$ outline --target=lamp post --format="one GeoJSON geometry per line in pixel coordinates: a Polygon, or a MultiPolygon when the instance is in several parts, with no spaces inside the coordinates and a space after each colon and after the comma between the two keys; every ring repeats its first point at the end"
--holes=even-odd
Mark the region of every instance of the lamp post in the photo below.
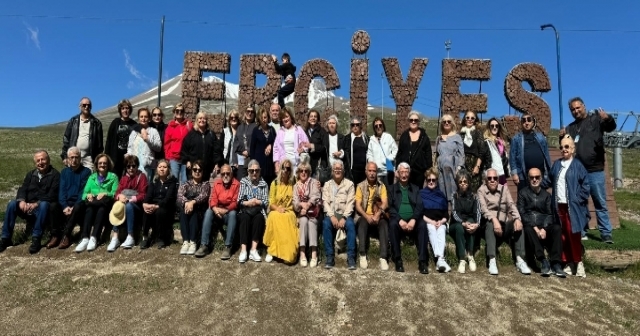
{"type": "Polygon", "coordinates": [[[563,117],[563,106],[562,91],[561,76],[560,53],[560,41],[559,34],[553,24],[544,24],[540,26],[541,30],[545,30],[547,28],[551,28],[555,32],[556,44],[556,54],[557,52],[556,58],[557,66],[558,82],[559,108],[560,124],[560,128],[564,128],[563,117]]]}

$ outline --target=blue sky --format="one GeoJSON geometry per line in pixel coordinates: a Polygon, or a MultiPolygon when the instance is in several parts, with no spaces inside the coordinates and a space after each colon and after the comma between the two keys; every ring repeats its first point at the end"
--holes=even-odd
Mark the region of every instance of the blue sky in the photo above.
{"type": "MultiPolygon", "coordinates": [[[[189,1],[191,8],[176,1],[107,1],[99,2],[34,0],[6,2],[0,17],[0,43],[3,47],[0,69],[5,110],[0,126],[33,126],[66,120],[77,111],[78,100],[83,96],[91,97],[96,111],[152,87],[158,78],[159,29],[161,15],[166,15],[163,79],[174,77],[182,71],[184,51],[222,51],[232,54],[232,69],[226,80],[237,83],[240,55],[244,53],[290,53],[298,69],[310,58],[325,58],[334,65],[343,86],[335,94],[349,97],[350,38],[358,28],[369,31],[372,43],[367,56],[370,60],[369,100],[372,105],[380,105],[383,91],[385,107],[393,108],[387,82],[381,87],[381,57],[398,57],[404,77],[414,56],[430,58],[414,107],[430,117],[438,114],[441,77],[441,60],[446,57],[443,41],[452,40],[451,58],[479,58],[492,60],[492,79],[482,84],[482,91],[488,94],[489,108],[487,115],[500,116],[510,113],[503,91],[504,78],[512,67],[521,62],[537,62],[546,67],[551,79],[552,91],[543,95],[552,110],[554,128],[559,125],[555,39],[552,31],[540,31],[540,24],[553,23],[561,33],[561,56],[565,125],[572,120],[565,101],[578,95],[584,98],[589,109],[602,107],[609,111],[638,111],[636,96],[639,85],[640,24],[638,18],[640,3],[629,1],[440,1],[275,1],[267,2],[237,1],[189,1]]],[[[479,82],[463,82],[461,92],[478,93],[479,82]]]]}

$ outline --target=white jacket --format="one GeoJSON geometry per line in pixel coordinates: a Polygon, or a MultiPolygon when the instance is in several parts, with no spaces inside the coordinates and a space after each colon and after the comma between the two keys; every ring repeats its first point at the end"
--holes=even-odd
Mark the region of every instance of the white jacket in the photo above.
{"type": "Polygon", "coordinates": [[[368,162],[375,162],[378,168],[378,176],[382,176],[387,174],[386,159],[394,161],[398,151],[397,144],[391,135],[384,131],[379,141],[376,136],[372,136],[368,145],[368,149],[366,158],[368,162]]]}

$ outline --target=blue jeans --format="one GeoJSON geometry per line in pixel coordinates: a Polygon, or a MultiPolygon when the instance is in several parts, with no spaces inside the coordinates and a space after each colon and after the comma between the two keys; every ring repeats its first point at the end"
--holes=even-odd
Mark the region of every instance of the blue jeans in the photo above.
{"type": "MultiPolygon", "coordinates": [[[[325,216],[323,223],[323,237],[325,249],[325,256],[335,256],[334,245],[335,235],[337,231],[333,226],[331,222],[330,217],[325,216]]],[[[346,220],[345,227],[347,238],[347,256],[350,258],[356,258],[356,228],[353,220],[351,217],[347,217],[346,220]]]]}
{"type": "MultiPolygon", "coordinates": [[[[134,228],[135,218],[136,212],[140,213],[140,208],[136,203],[128,202],[125,205],[125,209],[126,219],[128,234],[133,234],[134,228]]],[[[119,232],[119,226],[113,226],[113,232],[119,232]]]]}
{"type": "Polygon", "coordinates": [[[588,179],[590,186],[590,192],[592,200],[594,204],[597,220],[598,228],[602,236],[611,236],[612,228],[608,213],[606,198],[605,175],[604,171],[599,171],[588,173],[588,179]]]}
{"type": "Polygon", "coordinates": [[[43,201],[35,208],[32,214],[25,214],[19,207],[19,203],[15,200],[11,200],[7,206],[2,229],[2,239],[12,239],[13,232],[15,227],[15,223],[18,216],[34,224],[32,235],[35,238],[41,238],[45,221],[48,217],[49,209],[50,205],[49,202],[43,201]]]}
{"type": "Polygon", "coordinates": [[[201,240],[201,245],[209,245],[210,241],[210,238],[214,221],[221,227],[224,224],[228,225],[225,234],[225,246],[229,247],[233,244],[235,232],[236,225],[237,221],[236,220],[237,213],[234,209],[230,211],[221,218],[216,217],[211,209],[212,208],[208,208],[205,213],[204,217],[201,240]]]}
{"type": "Polygon", "coordinates": [[[171,174],[177,179],[178,179],[180,185],[186,182],[187,180],[186,169],[186,165],[182,164],[181,161],[175,160],[171,160],[169,161],[171,172],[171,174]]]}

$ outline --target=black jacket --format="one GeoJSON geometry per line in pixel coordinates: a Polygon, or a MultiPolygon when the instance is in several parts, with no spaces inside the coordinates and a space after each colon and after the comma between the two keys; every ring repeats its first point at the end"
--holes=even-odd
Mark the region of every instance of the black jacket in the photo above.
{"type": "Polygon", "coordinates": [[[578,158],[587,170],[589,172],[601,171],[604,170],[605,156],[603,137],[603,132],[611,132],[615,130],[616,126],[616,121],[610,115],[605,119],[601,119],[598,113],[588,115],[585,119],[579,120],[575,120],[566,127],[566,133],[570,135],[575,140],[579,134],[579,138],[576,142],[576,158],[578,158]]]}
{"type": "MultiPolygon", "coordinates": [[[[309,153],[311,160],[310,162],[313,174],[315,174],[320,159],[322,159],[322,166],[326,167],[328,163],[328,156],[327,152],[329,147],[325,147],[324,141],[326,137],[328,143],[328,137],[329,136],[325,136],[326,132],[318,123],[313,128],[313,132],[310,132],[311,128],[307,129],[306,132],[310,143],[314,144],[314,150],[309,153]]],[[[338,138],[338,143],[340,140],[338,138]]]]}
{"type": "MultiPolygon", "coordinates": [[[[352,159],[352,140],[351,133],[347,133],[349,134],[344,135],[343,142],[343,146],[344,156],[343,160],[345,164],[345,169],[347,169],[347,177],[351,180],[351,169],[353,164],[352,159]]],[[[362,132],[361,135],[367,149],[370,139],[366,133],[362,132]]],[[[365,155],[366,157],[366,152],[365,155]]]]}
{"type": "Polygon", "coordinates": [[[158,124],[152,122],[148,125],[154,128],[158,131],[161,141],[162,146],[160,151],[156,152],[155,153],[155,159],[158,160],[163,159],[165,158],[164,145],[164,137],[167,126],[168,125],[163,122],[158,123],[158,124]]]}
{"type": "Polygon", "coordinates": [[[475,193],[469,192],[465,194],[460,194],[456,192],[452,197],[452,205],[451,216],[454,222],[462,223],[465,222],[469,222],[479,224],[481,224],[481,216],[480,207],[475,193]]]}
{"type": "Polygon", "coordinates": [[[524,226],[530,226],[546,227],[553,223],[552,210],[552,197],[545,189],[541,188],[537,195],[530,186],[529,186],[519,190],[517,198],[517,208],[522,220],[524,226]]]}
{"type": "MultiPolygon", "coordinates": [[[[389,211],[390,221],[400,221],[399,213],[399,209],[402,201],[402,193],[400,183],[396,183],[391,185],[390,185],[387,191],[388,201],[389,199],[389,211]]],[[[412,219],[415,219],[417,221],[421,220],[422,216],[423,208],[423,203],[419,195],[420,188],[410,183],[408,187],[408,192],[409,200],[410,204],[413,209],[413,214],[412,219]]]]}
{"type": "MultiPolygon", "coordinates": [[[[96,118],[91,114],[89,114],[90,125],[89,144],[90,151],[88,154],[93,158],[104,151],[103,138],[103,128],[100,120],[96,118]]],[[[67,150],[71,147],[76,146],[79,134],[80,113],[70,119],[67,125],[63,138],[63,143],[61,155],[61,159],[65,159],[67,155],[67,150]]]]}
{"type": "Polygon", "coordinates": [[[190,162],[192,163],[198,159],[203,161],[207,169],[204,170],[210,170],[223,159],[224,134],[223,132],[219,140],[211,130],[206,130],[203,134],[193,128],[185,137],[182,144],[180,155],[181,160],[183,164],[190,162]]]}
{"type": "Polygon", "coordinates": [[[131,119],[124,121],[119,117],[113,120],[110,125],[108,130],[104,152],[111,157],[112,160],[116,161],[119,154],[118,152],[127,152],[128,136],[133,128],[137,123],[135,120],[131,119]],[[128,125],[128,131],[126,139],[122,139],[122,140],[126,141],[122,144],[124,148],[120,150],[118,147],[120,139],[118,137],[118,130],[121,125],[128,125]]]}
{"type": "Polygon", "coordinates": [[[32,203],[40,201],[44,201],[52,203],[54,202],[58,202],[60,181],[60,173],[54,168],[51,165],[48,172],[40,179],[38,177],[38,170],[36,169],[30,171],[26,175],[22,185],[17,192],[16,200],[20,201],[23,200],[28,203],[32,203]]]}
{"type": "MultiPolygon", "coordinates": [[[[324,148],[325,148],[328,153],[329,156],[332,156],[332,153],[329,153],[330,149],[329,138],[329,133],[325,131],[323,135],[323,140],[322,140],[324,148]]],[[[345,136],[343,134],[337,133],[337,145],[338,151],[344,151],[344,140],[345,136]]],[[[346,151],[345,154],[343,158],[341,159],[344,163],[346,169],[347,165],[346,156],[346,151]]]]}
{"type": "Polygon", "coordinates": [[[293,78],[294,83],[296,79],[296,77],[295,72],[297,67],[290,62],[284,63],[280,65],[277,61],[274,61],[274,65],[277,73],[283,76],[283,80],[287,75],[291,75],[293,78]]]}
{"type": "Polygon", "coordinates": [[[163,184],[158,178],[154,178],[149,184],[143,203],[156,204],[164,208],[175,209],[177,197],[178,183],[177,179],[171,175],[170,175],[163,184]]]}
{"type": "Polygon", "coordinates": [[[421,133],[418,141],[419,145],[415,152],[411,152],[411,141],[409,133],[409,130],[405,130],[401,135],[398,147],[398,152],[396,156],[396,168],[399,163],[404,162],[409,164],[412,172],[415,171],[422,173],[433,166],[431,143],[425,129],[419,128],[421,133]]]}

